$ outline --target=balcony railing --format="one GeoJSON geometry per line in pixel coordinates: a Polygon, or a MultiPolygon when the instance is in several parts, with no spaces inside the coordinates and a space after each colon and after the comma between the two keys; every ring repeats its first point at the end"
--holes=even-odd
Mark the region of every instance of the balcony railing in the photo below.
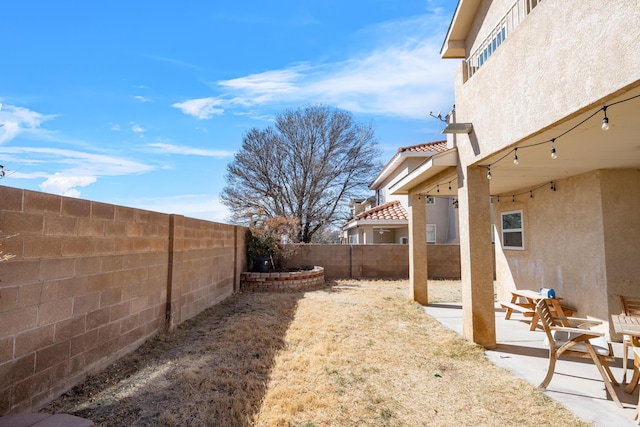
{"type": "Polygon", "coordinates": [[[465,61],[467,79],[472,77],[479,68],[486,63],[487,60],[506,39],[511,33],[542,0],[517,0],[509,10],[479,46],[465,61]]]}

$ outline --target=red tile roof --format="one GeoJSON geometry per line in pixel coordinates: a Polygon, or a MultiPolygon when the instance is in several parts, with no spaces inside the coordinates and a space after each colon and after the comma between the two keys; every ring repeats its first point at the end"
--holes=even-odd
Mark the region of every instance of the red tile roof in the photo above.
{"type": "Polygon", "coordinates": [[[361,213],[354,218],[356,220],[408,220],[408,216],[406,211],[399,201],[393,201],[375,207],[361,213]]]}
{"type": "Polygon", "coordinates": [[[406,147],[402,147],[398,149],[398,152],[443,152],[447,150],[447,143],[446,139],[441,141],[437,141],[410,146],[406,147]]]}

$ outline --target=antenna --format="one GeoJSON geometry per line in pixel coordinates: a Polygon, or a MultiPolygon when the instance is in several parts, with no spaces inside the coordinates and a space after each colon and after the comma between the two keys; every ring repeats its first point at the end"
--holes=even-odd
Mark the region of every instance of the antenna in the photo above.
{"type": "Polygon", "coordinates": [[[434,115],[433,112],[430,112],[429,114],[430,116],[439,120],[446,123],[447,122],[446,118],[442,118],[441,111],[436,115],[434,115]]]}

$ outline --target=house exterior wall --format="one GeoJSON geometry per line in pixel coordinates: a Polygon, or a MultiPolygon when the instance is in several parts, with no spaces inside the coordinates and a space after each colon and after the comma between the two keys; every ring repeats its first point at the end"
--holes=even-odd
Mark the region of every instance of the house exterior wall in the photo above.
{"type": "Polygon", "coordinates": [[[556,182],[556,191],[546,189],[537,191],[532,199],[528,196],[517,198],[515,202],[505,198],[492,206],[497,219],[502,212],[523,209],[525,250],[508,250],[501,247],[502,238],[500,220],[496,220],[496,267],[498,300],[509,300],[511,290],[516,288],[537,290],[542,287],[554,288],[567,304],[576,308],[578,316],[589,316],[608,323],[609,314],[620,312],[620,295],[640,296],[637,279],[640,275],[640,266],[637,261],[640,257],[640,218],[637,214],[640,204],[640,172],[633,170],[600,170],[562,180],[556,182]]]}
{"type": "Polygon", "coordinates": [[[620,295],[640,297],[640,291],[639,281],[640,275],[640,213],[640,171],[633,169],[631,170],[608,170],[600,171],[600,175],[603,219],[605,262],[608,290],[608,305],[610,313],[620,313],[620,295]]]}
{"type": "Polygon", "coordinates": [[[239,273],[245,265],[243,228],[166,214],[0,186],[0,229],[3,236],[16,235],[3,241],[2,251],[16,255],[15,259],[0,263],[0,414],[33,410],[69,389],[88,374],[106,366],[137,347],[149,337],[166,327],[174,327],[232,294],[239,284],[239,273]]]}
{"type": "MultiPolygon", "coordinates": [[[[477,165],[486,165],[491,156],[520,143],[534,142],[537,136],[548,130],[564,131],[563,123],[603,104],[640,83],[640,56],[637,51],[640,40],[637,24],[640,20],[640,5],[638,1],[616,0],[604,3],[596,0],[586,0],[577,2],[541,1],[484,63],[469,79],[463,64],[455,72],[455,115],[457,123],[474,123],[471,135],[455,135],[460,164],[459,194],[465,192],[477,165]]],[[[637,295],[637,269],[627,257],[626,247],[637,260],[638,243],[637,222],[637,177],[630,171],[601,170],[557,180],[557,192],[537,191],[533,198],[520,197],[515,203],[503,200],[493,205],[496,227],[496,273],[499,299],[508,299],[508,289],[552,287],[582,314],[608,321],[610,313],[620,312],[617,296],[623,292],[637,295]],[[499,246],[500,211],[523,208],[525,231],[525,251],[503,250],[499,246]],[[621,196],[622,188],[629,191],[628,199],[621,196]]],[[[474,22],[465,41],[468,56],[479,45],[507,12],[513,2],[506,0],[483,0],[474,17],[474,22]]],[[[464,303],[465,283],[473,281],[474,268],[465,273],[464,265],[468,256],[472,266],[484,258],[473,254],[473,245],[462,235],[463,285],[463,306],[472,308],[474,318],[491,313],[493,309],[489,304],[476,307],[464,303]]],[[[459,219],[462,225],[471,221],[466,210],[459,219]]],[[[485,326],[480,321],[472,330],[479,331],[485,326]]],[[[461,226],[461,234],[469,234],[478,230],[466,230],[461,226]]]]}
{"type": "MultiPolygon", "coordinates": [[[[479,141],[472,146],[468,138],[458,138],[458,148],[462,164],[467,165],[478,161],[490,154],[509,146],[605,98],[639,79],[640,59],[636,48],[640,43],[639,33],[634,30],[640,20],[640,8],[637,1],[618,0],[604,3],[594,0],[586,0],[570,5],[565,2],[545,1],[539,4],[508,37],[483,66],[464,83],[462,66],[458,67],[455,78],[456,115],[458,122],[472,122],[479,141]]],[[[481,7],[490,9],[487,15],[496,19],[485,19],[481,12],[476,17],[476,25],[480,25],[477,38],[467,38],[467,44],[475,47],[508,9],[507,2],[486,0],[481,7]]]]}

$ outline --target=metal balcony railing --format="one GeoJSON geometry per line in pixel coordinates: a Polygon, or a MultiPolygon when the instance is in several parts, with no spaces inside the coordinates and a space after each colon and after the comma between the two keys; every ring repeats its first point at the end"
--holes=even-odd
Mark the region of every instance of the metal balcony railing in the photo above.
{"type": "Polygon", "coordinates": [[[509,10],[479,46],[465,61],[467,79],[472,77],[479,68],[486,63],[487,60],[506,39],[511,33],[542,0],[517,0],[509,10]]]}

